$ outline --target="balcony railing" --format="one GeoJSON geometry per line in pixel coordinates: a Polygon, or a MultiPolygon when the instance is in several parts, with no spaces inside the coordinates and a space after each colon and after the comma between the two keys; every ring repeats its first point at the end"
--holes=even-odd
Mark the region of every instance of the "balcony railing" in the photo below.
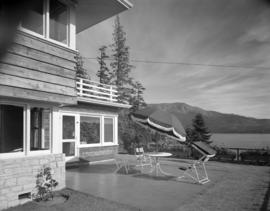
{"type": "Polygon", "coordinates": [[[108,85],[100,83],[90,80],[81,78],[77,78],[76,84],[77,92],[78,97],[81,97],[85,99],[103,101],[108,102],[117,103],[117,90],[116,86],[112,85],[108,85]]]}

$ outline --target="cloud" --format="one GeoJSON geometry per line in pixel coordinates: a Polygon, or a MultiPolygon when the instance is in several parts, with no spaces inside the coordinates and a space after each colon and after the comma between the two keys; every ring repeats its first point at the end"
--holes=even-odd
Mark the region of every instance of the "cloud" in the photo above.
{"type": "MultiPolygon", "coordinates": [[[[134,63],[136,67],[133,72],[133,76],[142,82],[146,88],[145,97],[147,102],[151,103],[166,102],[184,102],[207,109],[230,113],[236,113],[244,115],[265,118],[270,118],[270,109],[266,106],[270,104],[269,88],[270,70],[263,68],[245,68],[246,67],[270,67],[270,10],[269,6],[262,1],[244,0],[206,0],[202,1],[196,0],[134,0],[134,8],[120,15],[122,23],[127,34],[127,42],[130,47],[132,59],[162,61],[214,64],[239,66],[244,68],[226,68],[199,66],[134,63]]],[[[80,34],[77,39],[78,48],[85,57],[96,57],[98,46],[112,43],[112,18],[80,34]]],[[[86,61],[87,68],[93,73],[98,67],[95,61],[86,61]]]]}
{"type": "Polygon", "coordinates": [[[270,40],[270,27],[269,25],[270,11],[268,10],[263,12],[258,16],[258,20],[256,24],[256,25],[249,27],[243,36],[239,38],[239,42],[242,43],[257,42],[257,44],[261,43],[262,44],[269,44],[270,40]]]}

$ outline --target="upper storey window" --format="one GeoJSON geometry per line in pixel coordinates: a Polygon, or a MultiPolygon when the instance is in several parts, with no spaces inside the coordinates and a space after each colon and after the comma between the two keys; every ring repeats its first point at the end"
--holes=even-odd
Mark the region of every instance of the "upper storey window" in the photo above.
{"type": "Polygon", "coordinates": [[[22,21],[21,25],[21,29],[33,35],[44,38],[55,43],[73,48],[75,49],[74,43],[75,37],[75,32],[74,28],[75,28],[74,14],[72,6],[66,4],[60,0],[36,0],[33,4],[28,16],[22,21]]]}
{"type": "Polygon", "coordinates": [[[68,24],[68,7],[64,4],[57,0],[51,0],[50,3],[50,7],[49,12],[50,18],[49,23],[50,21],[50,38],[51,38],[57,41],[67,44],[67,40],[68,24]]]}
{"type": "Polygon", "coordinates": [[[21,25],[25,28],[30,30],[38,34],[43,35],[44,33],[44,4],[43,0],[37,0],[32,6],[32,7],[28,15],[21,25]]]}

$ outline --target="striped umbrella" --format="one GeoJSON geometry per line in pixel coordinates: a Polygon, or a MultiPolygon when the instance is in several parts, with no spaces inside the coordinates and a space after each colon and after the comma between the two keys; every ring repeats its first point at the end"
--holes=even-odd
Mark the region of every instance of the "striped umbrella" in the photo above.
{"type": "Polygon", "coordinates": [[[132,120],[141,125],[145,127],[147,127],[154,130],[166,135],[171,138],[176,139],[181,142],[185,142],[186,138],[186,134],[184,129],[180,121],[173,115],[167,112],[158,109],[150,108],[147,108],[140,110],[131,114],[131,116],[132,120]]]}

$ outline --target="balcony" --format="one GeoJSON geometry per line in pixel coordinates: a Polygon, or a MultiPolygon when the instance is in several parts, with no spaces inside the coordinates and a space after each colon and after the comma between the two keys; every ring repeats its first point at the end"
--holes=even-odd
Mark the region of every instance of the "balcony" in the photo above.
{"type": "Polygon", "coordinates": [[[95,103],[93,104],[107,105],[117,107],[128,108],[131,106],[123,103],[119,103],[117,99],[118,95],[117,87],[113,85],[110,85],[104,84],[87,79],[80,78],[76,78],[76,87],[77,91],[78,101],[82,102],[95,103]]]}

